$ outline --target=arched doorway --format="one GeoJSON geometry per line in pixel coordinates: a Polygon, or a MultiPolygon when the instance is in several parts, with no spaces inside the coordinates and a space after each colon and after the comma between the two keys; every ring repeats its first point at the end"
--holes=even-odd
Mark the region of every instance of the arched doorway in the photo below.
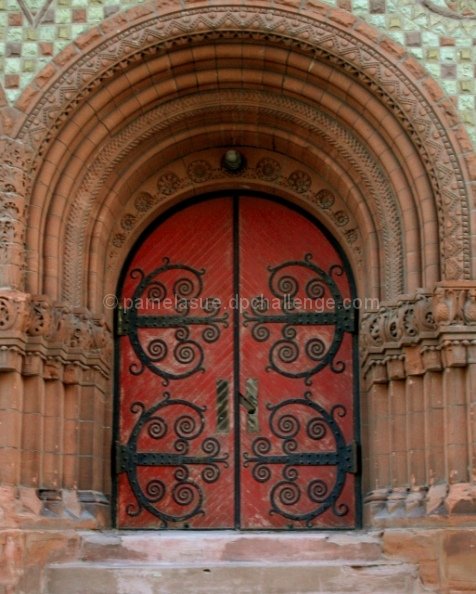
{"type": "Polygon", "coordinates": [[[120,280],[117,352],[115,491],[116,524],[123,528],[237,528],[248,529],[353,528],[360,522],[356,450],[359,430],[356,379],[356,317],[352,276],[344,255],[314,220],[287,204],[259,195],[224,193],[167,213],[135,248],[120,280]]]}

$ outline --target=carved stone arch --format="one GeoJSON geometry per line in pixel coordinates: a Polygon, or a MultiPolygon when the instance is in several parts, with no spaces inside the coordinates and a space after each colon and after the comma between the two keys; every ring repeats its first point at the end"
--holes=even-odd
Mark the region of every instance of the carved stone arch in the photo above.
{"type": "MultiPolygon", "coordinates": [[[[221,167],[222,149],[206,149],[165,164],[141,184],[136,191],[128,196],[112,220],[104,241],[100,241],[100,233],[95,233],[96,240],[89,251],[93,253],[106,253],[107,258],[102,277],[104,281],[103,291],[110,293],[115,291],[122,263],[144,230],[172,205],[196,196],[233,192],[258,192],[276,196],[298,205],[319,219],[340,243],[360,278],[372,278],[363,270],[370,262],[364,253],[367,249],[376,260],[378,255],[377,241],[370,238],[364,239],[361,232],[364,227],[354,214],[346,200],[316,172],[316,168],[274,151],[244,147],[238,147],[246,157],[247,165],[239,175],[229,173],[221,167]]],[[[101,289],[96,287],[96,300],[101,298],[101,289]]],[[[96,301],[92,295],[91,302],[96,301]]]]}
{"type": "Polygon", "coordinates": [[[362,191],[367,194],[369,202],[376,216],[377,231],[382,235],[381,246],[384,252],[382,275],[385,280],[382,296],[389,298],[404,292],[404,250],[400,208],[391,183],[376,158],[357,136],[324,111],[293,98],[254,91],[234,90],[201,94],[199,98],[188,97],[154,109],[137,118],[101,147],[100,151],[88,168],[66,218],[65,233],[61,242],[64,255],[62,276],[64,280],[62,300],[69,303],[80,303],[84,279],[72,273],[76,268],[78,262],[87,262],[86,238],[87,228],[92,218],[91,212],[105,184],[105,180],[125,161],[130,160],[130,153],[152,136],[158,144],[169,134],[171,129],[177,130],[190,117],[200,118],[216,106],[238,106],[241,113],[257,109],[261,127],[266,127],[266,117],[271,116],[299,136],[299,129],[309,130],[313,134],[315,143],[334,147],[341,160],[360,176],[363,186],[362,191]]]}
{"type": "MultiPolygon", "coordinates": [[[[62,195],[60,183],[55,187],[44,181],[63,148],[54,141],[78,110],[99,100],[104,92],[101,85],[111,82],[111,90],[120,76],[130,77],[130,87],[134,87],[133,67],[148,71],[148,64],[159,56],[170,55],[183,48],[196,48],[200,45],[238,42],[241,46],[265,43],[270,50],[285,51],[290,65],[304,59],[307,64],[324,65],[348,81],[348,100],[356,100],[361,91],[369,92],[390,115],[382,124],[383,133],[398,124],[403,139],[410,142],[417,156],[411,174],[415,180],[425,177],[431,185],[433,203],[438,215],[441,277],[449,279],[470,278],[471,266],[468,175],[462,154],[468,149],[452,109],[435,84],[412,58],[407,57],[401,47],[386,39],[376,39],[374,31],[347,13],[315,2],[308,2],[305,8],[290,10],[287,4],[275,3],[272,9],[240,6],[238,10],[229,6],[185,5],[181,12],[171,11],[167,4],[159,1],[138,7],[110,19],[98,28],[81,37],[48,68],[51,83],[45,85],[46,73],[42,73],[16,104],[26,115],[17,136],[34,149],[33,165],[39,175],[33,185],[32,204],[41,210],[43,201],[53,204],[51,197],[70,202],[72,197],[62,195]]],[[[37,216],[35,231],[41,230],[44,225],[41,214],[37,216]]],[[[91,117],[91,135],[95,134],[100,125],[91,117]]],[[[69,152],[74,155],[74,140],[70,139],[69,152]]],[[[327,87],[334,87],[331,75],[327,87]]]]}

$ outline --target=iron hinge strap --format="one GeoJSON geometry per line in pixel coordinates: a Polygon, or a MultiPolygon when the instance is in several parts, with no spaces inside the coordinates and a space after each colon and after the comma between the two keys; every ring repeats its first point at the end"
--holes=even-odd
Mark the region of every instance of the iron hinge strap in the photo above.
{"type": "Polygon", "coordinates": [[[115,468],[116,474],[121,474],[119,473],[126,472],[131,466],[131,457],[129,452],[129,448],[125,445],[115,442],[114,446],[115,450],[115,468]]]}
{"type": "Polygon", "coordinates": [[[124,314],[122,306],[118,306],[117,311],[117,327],[116,325],[117,331],[117,335],[119,336],[123,336],[124,334],[123,322],[124,322],[123,318],[124,314]]]}
{"type": "Polygon", "coordinates": [[[353,474],[358,474],[360,466],[360,449],[359,444],[355,441],[354,441],[346,447],[346,452],[345,456],[346,464],[346,471],[353,474]]]}
{"type": "Polygon", "coordinates": [[[129,325],[130,323],[127,314],[127,310],[125,310],[123,306],[117,306],[117,325],[116,327],[118,336],[124,336],[129,334],[129,325]]]}

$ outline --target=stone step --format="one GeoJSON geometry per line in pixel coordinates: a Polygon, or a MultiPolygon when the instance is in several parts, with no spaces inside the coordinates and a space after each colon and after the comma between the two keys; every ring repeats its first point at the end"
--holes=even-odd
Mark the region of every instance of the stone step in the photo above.
{"type": "Polygon", "coordinates": [[[125,561],[63,563],[50,565],[47,574],[47,594],[244,594],[276,594],[345,593],[416,594],[424,591],[419,586],[416,568],[410,564],[383,562],[362,562],[346,563],[341,560],[329,561],[273,562],[272,561],[224,561],[208,563],[170,563],[166,562],[144,563],[125,561]]]}
{"type": "Polygon", "coordinates": [[[382,547],[379,533],[356,532],[270,532],[205,531],[188,532],[168,531],[157,532],[113,531],[101,532],[86,531],[80,533],[82,543],[80,560],[85,561],[130,560],[137,562],[171,562],[176,563],[233,561],[252,562],[261,561],[276,562],[333,561],[337,559],[344,559],[349,562],[354,560],[371,562],[381,559],[382,547]]]}
{"type": "Polygon", "coordinates": [[[271,594],[346,593],[415,594],[425,591],[421,588],[416,567],[410,564],[389,560],[383,556],[381,534],[377,532],[248,532],[226,531],[79,531],[81,545],[74,561],[52,564],[47,569],[47,594],[233,594],[271,594]]]}

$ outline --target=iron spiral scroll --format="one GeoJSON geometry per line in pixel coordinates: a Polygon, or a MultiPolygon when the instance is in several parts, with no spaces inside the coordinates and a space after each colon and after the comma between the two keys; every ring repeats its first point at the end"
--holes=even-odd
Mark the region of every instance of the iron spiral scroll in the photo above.
{"type": "Polygon", "coordinates": [[[270,273],[268,283],[270,293],[279,304],[278,310],[271,311],[270,300],[262,296],[256,296],[251,300],[250,311],[243,313],[243,325],[251,327],[251,335],[258,342],[267,342],[271,336],[271,326],[281,325],[281,337],[270,346],[267,371],[273,371],[287,377],[304,379],[306,385],[311,385],[313,376],[329,365],[334,373],[342,373],[345,369],[345,362],[335,360],[345,332],[353,332],[355,327],[355,317],[353,308],[344,304],[344,299],[333,277],[344,275],[344,269],[338,264],[331,266],[328,273],[312,262],[312,254],[307,253],[302,260],[294,260],[267,267],[270,273]],[[317,305],[327,300],[332,305],[328,308],[318,307],[308,310],[298,306],[303,298],[317,305]],[[312,327],[316,330],[303,344],[299,344],[299,331],[305,327],[312,327]],[[319,333],[318,327],[333,327],[333,335],[330,341],[326,341],[319,333]],[[306,280],[297,278],[304,273],[306,280]],[[299,295],[303,296],[300,301],[299,295]]]}
{"type": "Polygon", "coordinates": [[[116,444],[116,464],[118,473],[126,473],[130,487],[136,499],[135,503],[129,503],[126,510],[127,516],[136,517],[145,509],[161,521],[164,528],[171,523],[184,522],[195,516],[206,513],[203,507],[204,493],[201,485],[191,478],[190,467],[198,467],[200,477],[204,484],[211,484],[219,480],[222,468],[228,468],[228,453],[221,453],[221,447],[217,438],[202,436],[205,429],[205,406],[201,406],[179,398],[172,398],[169,392],[164,392],[163,399],[147,410],[142,402],[133,402],[130,407],[131,413],[139,415],[126,445],[116,444]],[[144,436],[144,431],[152,440],[173,439],[173,452],[147,452],[139,451],[138,446],[139,439],[144,436]],[[161,480],[160,470],[154,471],[154,478],[142,482],[138,471],[140,467],[168,468],[173,470],[174,482],[161,480]],[[182,509],[183,513],[174,515],[161,508],[162,503],[166,509],[168,498],[174,502],[174,509],[182,509]],[[167,422],[167,418],[173,419],[173,423],[167,422]],[[173,414],[172,409],[177,409],[177,414],[173,414]]]}
{"type": "Polygon", "coordinates": [[[251,467],[251,474],[254,480],[260,483],[266,483],[272,479],[273,474],[272,467],[281,468],[282,479],[272,485],[269,494],[270,507],[269,515],[277,514],[289,520],[301,522],[307,527],[312,527],[312,521],[331,508],[335,516],[345,516],[349,511],[347,504],[338,502],[344,488],[347,473],[357,473],[356,443],[347,444],[335,417],[345,417],[347,412],[344,406],[339,404],[333,406],[329,412],[318,403],[313,400],[311,392],[306,392],[302,398],[289,398],[275,405],[267,404],[269,412],[269,428],[272,435],[279,440],[277,449],[267,437],[256,437],[251,445],[252,453],[244,452],[244,467],[251,467]],[[328,480],[314,477],[304,486],[299,473],[305,468],[325,466],[335,467],[335,474],[333,484],[328,480]],[[296,439],[297,435],[305,432],[309,441],[316,443],[327,437],[331,437],[336,449],[323,451],[316,448],[311,451],[299,451],[300,440],[296,439]],[[298,511],[300,504],[306,511],[298,511]],[[302,419],[308,415],[306,424],[302,419]]]}
{"type": "Polygon", "coordinates": [[[198,372],[203,372],[204,353],[203,342],[208,344],[218,341],[222,329],[228,325],[228,313],[220,315],[221,303],[217,298],[211,297],[203,298],[203,294],[205,269],[197,269],[187,265],[171,263],[169,258],[163,258],[163,265],[146,275],[141,269],[135,268],[130,273],[130,278],[138,280],[127,309],[119,310],[119,334],[128,336],[138,360],[130,365],[129,370],[132,375],[141,375],[146,368],[162,378],[162,383],[165,387],[173,380],[184,379],[198,372]],[[156,334],[144,344],[140,332],[145,329],[154,329],[156,334]],[[192,337],[192,327],[201,328],[200,337],[192,337]],[[169,337],[170,329],[174,331],[173,340],[169,337]],[[197,310],[197,315],[191,315],[192,308],[197,310]]]}

